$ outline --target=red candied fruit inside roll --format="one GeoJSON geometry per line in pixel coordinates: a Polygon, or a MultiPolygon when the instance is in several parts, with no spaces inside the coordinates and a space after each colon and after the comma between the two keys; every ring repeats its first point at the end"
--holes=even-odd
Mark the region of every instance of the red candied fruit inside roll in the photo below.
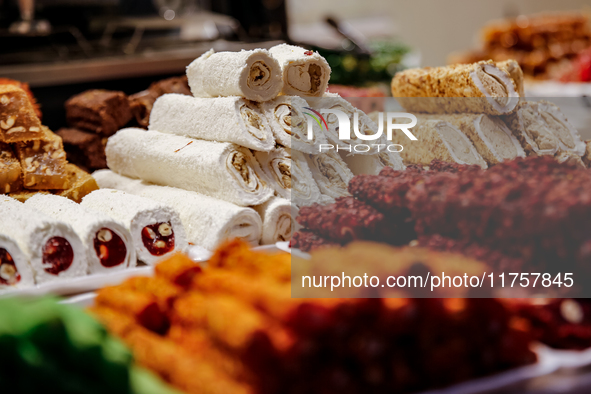
{"type": "Polygon", "coordinates": [[[63,271],[67,270],[72,264],[74,257],[74,252],[69,242],[64,237],[53,237],[47,241],[43,249],[42,263],[45,271],[51,274],[56,275],[63,271]]]}
{"type": "Polygon", "coordinates": [[[13,259],[9,252],[5,248],[0,248],[0,284],[7,285],[16,285],[21,279],[21,275],[19,274],[13,259]]]}
{"type": "Polygon", "coordinates": [[[102,266],[109,268],[114,267],[123,263],[127,254],[127,249],[125,244],[121,237],[113,231],[107,228],[101,228],[96,234],[94,241],[94,248],[102,266]]]}
{"type": "Polygon", "coordinates": [[[157,256],[163,255],[173,250],[175,245],[175,241],[173,228],[169,222],[160,222],[144,227],[141,232],[143,244],[152,255],[157,256]]]}

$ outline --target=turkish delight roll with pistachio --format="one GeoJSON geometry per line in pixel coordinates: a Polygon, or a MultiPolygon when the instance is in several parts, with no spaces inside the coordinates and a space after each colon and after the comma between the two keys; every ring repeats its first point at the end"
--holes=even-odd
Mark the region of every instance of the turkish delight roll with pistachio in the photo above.
{"type": "Polygon", "coordinates": [[[481,114],[443,114],[439,115],[418,115],[419,122],[422,120],[442,120],[452,125],[458,129],[470,139],[477,151],[488,164],[496,164],[503,161],[513,159],[517,157],[525,157],[525,153],[518,140],[511,131],[499,117],[492,116],[481,114]]]}
{"type": "Polygon", "coordinates": [[[283,87],[282,93],[285,95],[310,96],[322,96],[327,88],[330,77],[331,70],[327,61],[317,52],[311,51],[301,47],[285,44],[281,44],[271,48],[269,51],[274,58],[278,60],[282,71],[283,87]]]}
{"type": "Polygon", "coordinates": [[[508,71],[507,65],[499,66],[490,60],[476,63],[470,64],[461,64],[435,68],[410,69],[397,73],[391,82],[392,94],[407,111],[412,112],[437,113],[470,113],[500,115],[514,112],[520,100],[519,88],[508,71]]]}
{"type": "Polygon", "coordinates": [[[547,127],[558,140],[560,150],[571,152],[579,156],[583,156],[586,148],[585,143],[582,141],[577,129],[570,123],[559,107],[553,103],[546,101],[540,101],[538,104],[538,109],[541,116],[545,122],[547,127]]]}
{"type": "Polygon", "coordinates": [[[0,141],[8,143],[27,141],[42,138],[41,123],[35,112],[35,110],[29,99],[26,92],[18,87],[13,85],[0,85],[0,141]]]}
{"type": "Polygon", "coordinates": [[[259,102],[270,100],[277,96],[281,91],[283,85],[280,64],[265,49],[245,50],[238,52],[216,52],[212,49],[191,63],[187,68],[188,81],[192,94],[196,97],[219,97],[236,96],[259,102]]]}
{"type": "Polygon", "coordinates": [[[167,204],[176,210],[184,226],[189,243],[211,250],[215,249],[221,242],[229,239],[240,238],[254,245],[258,245],[262,231],[262,222],[258,214],[251,208],[238,206],[222,200],[216,199],[193,192],[171,187],[154,185],[136,179],[132,179],[115,173],[109,170],[100,170],[92,174],[102,188],[108,188],[120,190],[167,204]]]}
{"type": "Polygon", "coordinates": [[[104,188],[94,191],[83,198],[81,206],[86,209],[99,212],[122,224],[130,234],[138,259],[148,264],[154,264],[163,257],[169,256],[177,251],[185,251],[188,246],[184,228],[177,212],[170,206],[151,199],[127,193],[122,191],[104,188]]]}
{"type": "Polygon", "coordinates": [[[258,205],[270,198],[274,191],[261,179],[261,168],[249,149],[234,144],[193,139],[186,137],[166,134],[155,131],[135,128],[128,128],[121,130],[109,139],[106,149],[107,162],[110,169],[122,175],[147,181],[159,185],[170,186],[193,191],[242,206],[258,205]]]}
{"type": "Polygon", "coordinates": [[[349,181],[353,178],[353,174],[346,164],[335,150],[330,150],[317,155],[307,155],[307,160],[313,176],[322,194],[326,195],[332,198],[336,198],[350,195],[347,188],[349,181]]]}
{"type": "Polygon", "coordinates": [[[16,158],[10,146],[7,144],[0,142],[0,192],[5,194],[18,191],[22,188],[22,178],[21,176],[22,172],[20,163],[16,158]]]}
{"type": "Polygon", "coordinates": [[[89,274],[96,273],[116,271],[136,266],[136,253],[130,234],[123,224],[105,214],[87,209],[65,197],[45,194],[37,194],[25,201],[25,206],[41,212],[55,219],[68,223],[79,236],[85,247],[89,274]]]}
{"type": "Polygon", "coordinates": [[[557,151],[559,147],[559,141],[550,130],[541,115],[538,109],[538,103],[529,101],[525,101],[520,104],[518,109],[512,114],[500,117],[517,138],[527,154],[542,155],[554,155],[557,151]]]}
{"type": "Polygon", "coordinates": [[[399,153],[406,164],[416,164],[426,166],[430,165],[431,161],[436,159],[448,162],[454,162],[459,164],[478,165],[483,168],[487,168],[487,163],[479,153],[470,139],[455,125],[447,121],[423,117],[419,117],[417,125],[412,128],[412,133],[416,136],[417,140],[410,140],[402,133],[393,133],[392,143],[403,145],[404,149],[399,153]]]}
{"type": "Polygon", "coordinates": [[[150,117],[149,129],[171,134],[212,141],[229,142],[256,150],[269,151],[275,146],[275,140],[266,118],[255,103],[238,97],[198,98],[180,94],[165,94],[155,101],[150,117]]]}
{"type": "Polygon", "coordinates": [[[291,164],[292,166],[291,150],[287,148],[281,148],[279,147],[270,152],[254,152],[256,158],[259,163],[264,174],[271,187],[272,187],[279,196],[289,200],[291,196],[292,181],[291,176],[291,164]]]}
{"type": "Polygon", "coordinates": [[[6,236],[1,239],[7,242],[0,243],[0,247],[9,252],[12,259],[21,260],[20,266],[16,265],[4,269],[5,278],[8,270],[9,282],[18,279],[16,269],[21,276],[25,275],[25,280],[29,282],[27,269],[32,269],[34,279],[37,284],[56,281],[83,275],[87,273],[87,266],[85,249],[83,243],[70,225],[62,221],[52,218],[9,197],[4,196],[0,198],[0,218],[5,231],[9,231],[10,237],[6,236]],[[25,268],[21,261],[29,261],[30,268],[25,268]]]}

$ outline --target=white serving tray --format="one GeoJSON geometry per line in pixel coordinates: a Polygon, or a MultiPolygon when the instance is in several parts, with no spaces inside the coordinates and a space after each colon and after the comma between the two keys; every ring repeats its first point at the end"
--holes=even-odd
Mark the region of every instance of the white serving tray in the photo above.
{"type": "MultiPolygon", "coordinates": [[[[0,291],[0,297],[21,296],[39,296],[51,294],[53,295],[66,296],[90,292],[104,287],[116,285],[133,276],[152,276],[155,268],[151,266],[144,265],[133,268],[113,272],[89,275],[77,277],[61,281],[52,282],[19,289],[0,291]]],[[[194,261],[200,263],[204,263],[211,257],[212,252],[197,246],[190,246],[187,252],[188,256],[194,261]]],[[[254,250],[273,252],[280,250],[274,245],[256,246],[254,250]]]]}

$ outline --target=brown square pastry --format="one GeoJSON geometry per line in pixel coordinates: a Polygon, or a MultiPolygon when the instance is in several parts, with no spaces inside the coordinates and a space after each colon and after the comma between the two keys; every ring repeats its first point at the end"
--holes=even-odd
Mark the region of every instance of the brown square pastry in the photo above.
{"type": "Polygon", "coordinates": [[[61,138],[49,130],[46,126],[42,126],[43,137],[37,140],[25,142],[21,142],[14,145],[15,151],[21,163],[23,174],[23,183],[25,188],[30,189],[65,189],[69,186],[68,177],[66,171],[66,157],[61,138]]]}
{"type": "Polygon", "coordinates": [[[55,133],[62,138],[67,157],[69,162],[76,164],[86,169],[93,170],[107,168],[105,148],[107,138],[101,136],[96,134],[73,128],[62,128],[55,133]]]}
{"type": "Polygon", "coordinates": [[[192,95],[191,94],[186,75],[181,77],[173,77],[152,83],[148,89],[137,93],[128,97],[133,115],[140,126],[148,128],[150,115],[153,105],[157,98],[164,94],[173,93],[188,95],[192,95]]]}
{"type": "Polygon", "coordinates": [[[26,141],[40,138],[42,134],[41,123],[35,112],[35,109],[31,103],[27,94],[23,89],[13,85],[0,85],[0,141],[11,143],[26,141]]]}
{"type": "Polygon", "coordinates": [[[69,99],[65,104],[67,122],[72,127],[97,133],[102,135],[109,136],[113,134],[131,120],[132,116],[127,96],[123,92],[102,90],[88,90],[69,99]]]}
{"type": "Polygon", "coordinates": [[[95,179],[88,173],[74,165],[68,163],[66,166],[66,172],[68,176],[70,186],[67,189],[53,192],[56,194],[70,199],[77,203],[81,202],[83,197],[95,190],[100,189],[95,179]]]}
{"type": "Polygon", "coordinates": [[[7,144],[0,142],[0,193],[7,193],[16,191],[22,189],[22,176],[21,165],[14,155],[10,146],[7,144]]]}

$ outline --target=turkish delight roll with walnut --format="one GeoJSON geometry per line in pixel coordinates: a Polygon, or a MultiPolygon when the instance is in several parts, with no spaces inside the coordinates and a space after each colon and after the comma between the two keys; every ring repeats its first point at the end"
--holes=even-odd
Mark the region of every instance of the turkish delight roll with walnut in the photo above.
{"type": "Polygon", "coordinates": [[[41,123],[35,112],[35,109],[31,103],[26,92],[18,87],[13,85],[0,85],[0,140],[9,143],[27,141],[41,138],[43,134],[41,127],[41,123]]]}
{"type": "Polygon", "coordinates": [[[20,163],[15,157],[9,145],[4,143],[0,142],[0,193],[8,193],[17,191],[22,188],[22,172],[20,163]]]}
{"type": "Polygon", "coordinates": [[[258,102],[268,101],[276,97],[281,91],[283,84],[280,65],[274,57],[266,49],[244,50],[237,52],[216,52],[212,49],[195,60],[188,66],[186,71],[189,85],[194,96],[203,98],[235,96],[258,102]]]}
{"type": "Polygon", "coordinates": [[[501,118],[516,137],[527,154],[542,155],[553,155],[559,150],[559,141],[547,126],[538,108],[540,103],[527,101],[521,103],[516,111],[510,115],[502,116],[501,118]]]}
{"type": "Polygon", "coordinates": [[[408,164],[416,164],[426,166],[430,164],[432,160],[439,160],[462,164],[474,164],[479,165],[483,168],[487,168],[487,163],[469,138],[457,126],[444,119],[419,118],[417,126],[413,128],[413,132],[418,140],[416,141],[409,140],[407,136],[402,133],[393,133],[392,142],[406,147],[399,153],[403,160],[408,164]]]}
{"type": "Polygon", "coordinates": [[[227,201],[242,206],[257,205],[263,203],[272,196],[273,191],[261,177],[262,172],[259,165],[249,149],[234,144],[201,140],[135,128],[125,128],[109,139],[106,150],[107,160],[110,169],[122,175],[161,185],[181,188],[227,201]]]}
{"type": "MultiPolygon", "coordinates": [[[[444,121],[453,126],[467,136],[474,146],[476,150],[488,164],[496,164],[505,160],[509,160],[519,157],[524,157],[525,153],[518,140],[502,120],[497,117],[483,114],[442,114],[438,115],[418,115],[419,122],[434,119],[444,121]]],[[[475,163],[460,163],[463,164],[477,164],[475,163]]]]}
{"type": "Polygon", "coordinates": [[[30,141],[16,143],[14,147],[22,166],[24,187],[28,189],[66,189],[69,185],[68,175],[66,169],[66,157],[61,138],[53,133],[46,127],[42,125],[42,138],[30,141]]]}
{"type": "Polygon", "coordinates": [[[263,113],[255,104],[247,100],[237,97],[197,98],[179,94],[166,94],[157,99],[151,112],[149,129],[165,133],[212,141],[236,143],[235,144],[260,151],[270,151],[275,145],[275,139],[263,113]]]}
{"type": "Polygon", "coordinates": [[[406,110],[412,112],[441,113],[474,113],[498,115],[512,113],[516,108],[520,99],[519,89],[509,72],[507,65],[500,66],[491,61],[484,61],[466,65],[453,65],[444,67],[432,68],[412,69],[397,73],[391,82],[392,93],[406,110]]]}
{"type": "Polygon", "coordinates": [[[272,56],[277,59],[281,67],[283,83],[283,88],[282,93],[285,95],[310,96],[321,96],[326,92],[331,72],[329,64],[318,52],[307,50],[301,47],[285,44],[281,44],[273,47],[269,50],[272,56]]]}

